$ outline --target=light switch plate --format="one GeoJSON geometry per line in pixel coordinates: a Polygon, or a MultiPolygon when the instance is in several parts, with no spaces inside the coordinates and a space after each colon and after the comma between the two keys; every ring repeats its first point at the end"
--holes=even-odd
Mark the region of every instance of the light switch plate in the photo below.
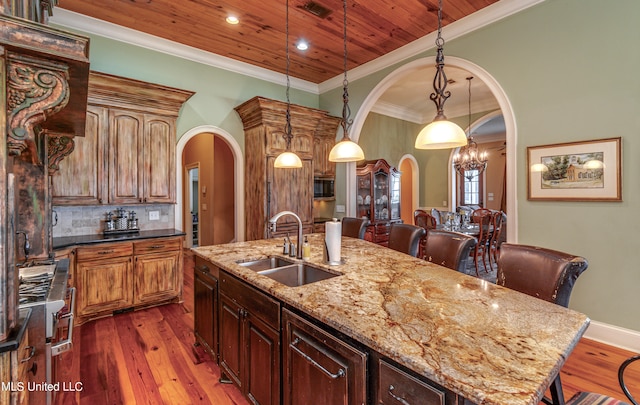
{"type": "Polygon", "coordinates": [[[151,221],[155,220],[159,220],[160,218],[160,212],[158,211],[149,211],[149,220],[151,221]]]}
{"type": "Polygon", "coordinates": [[[345,211],[345,205],[336,205],[336,212],[339,213],[344,213],[345,211]]]}

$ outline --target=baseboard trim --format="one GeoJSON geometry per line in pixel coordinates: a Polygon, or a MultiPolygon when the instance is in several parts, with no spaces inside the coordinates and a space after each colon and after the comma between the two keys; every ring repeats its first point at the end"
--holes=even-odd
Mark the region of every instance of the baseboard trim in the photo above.
{"type": "Polygon", "coordinates": [[[591,321],[590,325],[584,335],[584,337],[593,340],[613,346],[638,353],[640,353],[640,332],[611,325],[595,321],[591,321]]]}

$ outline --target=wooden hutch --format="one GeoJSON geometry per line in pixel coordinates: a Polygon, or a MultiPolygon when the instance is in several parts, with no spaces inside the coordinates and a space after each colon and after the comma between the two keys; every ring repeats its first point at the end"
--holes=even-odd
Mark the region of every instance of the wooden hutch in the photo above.
{"type": "Polygon", "coordinates": [[[392,223],[402,223],[400,207],[400,172],[395,168],[391,166],[383,159],[366,161],[358,165],[356,172],[357,190],[356,200],[357,208],[357,216],[362,218],[367,217],[370,222],[365,234],[365,239],[384,246],[388,246],[389,234],[389,229],[392,223]]]}

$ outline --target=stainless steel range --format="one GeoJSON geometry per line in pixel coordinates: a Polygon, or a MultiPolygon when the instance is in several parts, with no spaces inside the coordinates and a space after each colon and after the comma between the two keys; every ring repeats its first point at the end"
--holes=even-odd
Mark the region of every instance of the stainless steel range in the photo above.
{"type": "MultiPolygon", "coordinates": [[[[40,364],[44,366],[44,374],[37,367],[33,367],[30,381],[36,384],[43,383],[54,384],[59,382],[57,378],[57,361],[56,357],[72,348],[73,323],[75,302],[75,288],[67,289],[69,262],[67,258],[54,263],[39,263],[35,266],[19,268],[19,308],[29,307],[33,310],[28,329],[30,345],[35,348],[34,354],[35,364],[40,364]],[[62,337],[65,328],[67,335],[62,337]]],[[[51,404],[55,398],[56,390],[36,390],[29,393],[30,404],[51,404]]]]}

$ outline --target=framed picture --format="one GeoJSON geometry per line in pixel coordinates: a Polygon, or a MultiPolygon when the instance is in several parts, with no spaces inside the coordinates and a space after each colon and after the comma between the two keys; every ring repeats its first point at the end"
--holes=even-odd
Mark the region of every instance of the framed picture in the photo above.
{"type": "Polygon", "coordinates": [[[527,147],[528,184],[528,200],[579,201],[622,201],[621,164],[621,137],[614,138],[527,147]]]}

